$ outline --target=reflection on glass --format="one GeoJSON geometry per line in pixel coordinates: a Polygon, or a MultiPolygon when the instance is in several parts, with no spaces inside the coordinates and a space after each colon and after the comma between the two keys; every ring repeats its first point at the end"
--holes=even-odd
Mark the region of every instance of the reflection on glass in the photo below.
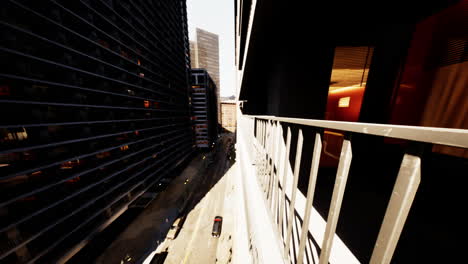
{"type": "Polygon", "coordinates": [[[362,102],[362,98],[367,80],[370,64],[373,53],[373,47],[362,46],[356,47],[336,47],[328,97],[326,117],[327,120],[350,121],[358,121],[359,114],[362,102]]]}
{"type": "MultiPolygon", "coordinates": [[[[327,111],[325,117],[326,120],[347,121],[354,122],[358,121],[369,70],[373,52],[373,47],[363,46],[355,47],[336,47],[327,103],[327,111]]],[[[326,130],[324,134],[321,161],[321,167],[335,168],[337,167],[344,135],[336,131],[326,130]]]]}

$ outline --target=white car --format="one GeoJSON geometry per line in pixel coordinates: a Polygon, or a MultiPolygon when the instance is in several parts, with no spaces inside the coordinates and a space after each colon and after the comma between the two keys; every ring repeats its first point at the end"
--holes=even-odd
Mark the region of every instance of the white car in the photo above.
{"type": "Polygon", "coordinates": [[[182,217],[178,217],[173,223],[166,237],[169,239],[175,239],[177,235],[180,230],[182,225],[185,218],[185,216],[180,216],[182,217]]]}

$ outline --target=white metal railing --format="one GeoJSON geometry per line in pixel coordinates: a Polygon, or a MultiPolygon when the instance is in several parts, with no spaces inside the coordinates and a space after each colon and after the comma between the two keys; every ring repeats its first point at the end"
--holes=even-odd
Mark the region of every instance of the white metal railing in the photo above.
{"type": "MultiPolygon", "coordinates": [[[[352,143],[349,138],[344,137],[339,158],[338,167],[328,216],[325,223],[312,206],[322,147],[321,132],[316,132],[307,193],[306,198],[298,190],[298,181],[301,162],[294,162],[294,170],[290,166],[289,160],[292,134],[291,125],[301,125],[324,129],[340,130],[346,133],[356,133],[387,137],[468,149],[468,130],[426,127],[422,127],[345,122],[263,116],[255,116],[239,115],[239,136],[249,137],[245,141],[251,146],[251,152],[255,157],[255,164],[259,183],[262,188],[272,220],[276,225],[279,236],[283,241],[285,258],[298,263],[303,263],[306,250],[309,258],[318,258],[320,264],[333,263],[360,263],[335,233],[352,158],[352,143]],[[309,233],[318,241],[322,241],[319,255],[307,241],[309,233]],[[302,226],[296,220],[296,212],[301,217],[302,226]],[[298,235],[292,232],[294,226],[300,231],[298,235]],[[285,143],[282,137],[287,132],[285,143]],[[323,229],[320,233],[315,229],[323,229]]],[[[401,233],[421,180],[421,157],[414,154],[406,153],[403,158],[374,248],[370,263],[390,263],[401,233]]],[[[295,161],[301,161],[303,141],[303,131],[299,129],[297,139],[295,161]]]]}

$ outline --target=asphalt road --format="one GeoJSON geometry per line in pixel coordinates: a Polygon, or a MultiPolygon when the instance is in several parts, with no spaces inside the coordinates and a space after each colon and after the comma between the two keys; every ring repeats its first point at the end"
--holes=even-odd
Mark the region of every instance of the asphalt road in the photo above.
{"type": "Polygon", "coordinates": [[[166,249],[169,253],[164,263],[219,263],[223,259],[222,263],[228,263],[231,248],[230,229],[233,218],[225,216],[230,214],[230,210],[225,210],[224,204],[229,203],[227,192],[231,187],[226,187],[229,183],[229,169],[232,164],[227,158],[228,138],[234,139],[233,135],[222,137],[218,149],[211,154],[203,153],[194,158],[183,172],[174,179],[164,192],[160,193],[155,200],[136,217],[114,240],[100,255],[94,262],[99,263],[124,264],[137,263],[150,263],[153,255],[166,249]],[[187,217],[178,235],[174,240],[166,239],[166,235],[172,223],[179,216],[179,210],[187,197],[190,197],[186,213],[187,217]],[[211,233],[214,217],[218,215],[223,216],[223,227],[221,236],[217,238],[211,237],[211,233]],[[208,167],[204,166],[213,154],[213,163],[208,167]]]}
{"type": "Polygon", "coordinates": [[[166,264],[209,263],[229,263],[232,247],[232,218],[229,203],[231,202],[230,195],[232,188],[230,182],[230,176],[234,172],[230,169],[231,161],[226,158],[228,144],[226,144],[227,137],[225,137],[217,153],[215,161],[207,171],[207,173],[193,194],[193,209],[188,213],[187,218],[178,235],[174,240],[166,239],[147,259],[144,263],[150,263],[150,260],[155,253],[167,251],[168,255],[164,263],[166,264]],[[211,237],[212,229],[215,216],[223,216],[222,232],[220,237],[211,237]]]}

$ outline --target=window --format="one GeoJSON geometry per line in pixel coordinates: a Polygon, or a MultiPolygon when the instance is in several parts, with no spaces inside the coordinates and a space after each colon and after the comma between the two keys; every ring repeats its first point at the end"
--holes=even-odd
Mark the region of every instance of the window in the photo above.
{"type": "Polygon", "coordinates": [[[366,84],[371,61],[373,53],[373,47],[362,46],[356,47],[336,47],[332,72],[331,77],[327,105],[326,120],[349,121],[358,121],[360,109],[362,104],[362,100],[366,84]]]}

